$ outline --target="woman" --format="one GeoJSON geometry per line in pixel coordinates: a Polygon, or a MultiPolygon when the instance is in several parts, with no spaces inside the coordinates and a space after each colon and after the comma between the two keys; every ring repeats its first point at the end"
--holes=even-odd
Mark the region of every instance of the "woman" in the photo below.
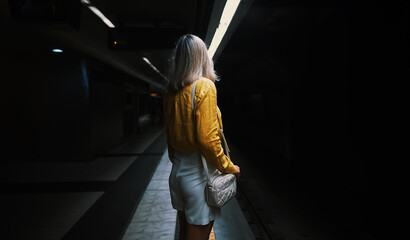
{"type": "Polygon", "coordinates": [[[180,227],[179,239],[199,240],[208,239],[215,219],[220,215],[220,209],[207,206],[205,199],[205,191],[206,179],[201,158],[201,153],[206,158],[208,166],[215,168],[224,173],[234,173],[238,178],[240,173],[239,167],[233,164],[225,154],[221,144],[221,136],[220,131],[222,127],[221,114],[217,106],[217,96],[214,82],[217,78],[213,68],[213,64],[208,55],[206,46],[201,39],[193,35],[188,34],[180,38],[175,49],[171,65],[169,88],[164,97],[164,109],[169,157],[173,164],[172,170],[169,179],[169,183],[172,205],[178,212],[180,227]],[[195,81],[194,104],[192,107],[191,95],[195,81]]]}

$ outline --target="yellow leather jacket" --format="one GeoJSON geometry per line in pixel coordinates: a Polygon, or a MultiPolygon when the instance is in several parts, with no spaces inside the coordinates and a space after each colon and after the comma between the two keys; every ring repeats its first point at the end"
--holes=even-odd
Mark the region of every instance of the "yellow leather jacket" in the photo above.
{"type": "Polygon", "coordinates": [[[164,110],[168,147],[169,158],[173,162],[174,158],[173,154],[175,149],[186,152],[200,151],[209,163],[223,173],[236,173],[237,171],[230,159],[224,153],[221,143],[221,137],[220,129],[222,128],[221,113],[217,105],[217,96],[215,84],[210,79],[204,78],[198,79],[195,87],[194,110],[194,115],[192,109],[191,96],[192,84],[177,92],[171,90],[166,93],[164,97],[164,110]]]}

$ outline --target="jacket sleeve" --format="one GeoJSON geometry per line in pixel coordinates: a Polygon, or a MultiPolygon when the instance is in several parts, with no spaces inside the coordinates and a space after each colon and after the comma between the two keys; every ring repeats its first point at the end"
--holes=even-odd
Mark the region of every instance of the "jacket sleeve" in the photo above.
{"type": "Polygon", "coordinates": [[[213,166],[223,173],[236,173],[237,171],[230,159],[225,155],[221,143],[221,139],[219,133],[220,129],[219,128],[217,101],[216,89],[214,84],[212,83],[211,87],[206,91],[202,99],[199,99],[199,102],[195,103],[196,104],[195,115],[195,121],[197,135],[197,139],[201,153],[205,156],[206,160],[213,166]]]}

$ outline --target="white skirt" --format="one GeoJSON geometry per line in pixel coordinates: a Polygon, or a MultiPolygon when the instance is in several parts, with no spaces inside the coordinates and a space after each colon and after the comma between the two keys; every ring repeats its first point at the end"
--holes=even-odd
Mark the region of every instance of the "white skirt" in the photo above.
{"type": "Polygon", "coordinates": [[[205,188],[207,180],[202,163],[200,152],[182,152],[175,149],[174,156],[174,161],[171,173],[169,177],[169,186],[171,198],[171,202],[174,209],[185,212],[187,222],[196,225],[206,225],[220,216],[221,212],[220,208],[211,207],[207,205],[205,198],[205,188]]]}

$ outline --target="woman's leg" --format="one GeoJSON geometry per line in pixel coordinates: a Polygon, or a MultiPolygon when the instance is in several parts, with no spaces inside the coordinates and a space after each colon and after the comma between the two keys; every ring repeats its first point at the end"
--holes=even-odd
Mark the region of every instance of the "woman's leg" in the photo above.
{"type": "Polygon", "coordinates": [[[187,223],[186,228],[186,235],[188,240],[208,240],[211,231],[214,223],[214,221],[212,221],[207,225],[195,225],[187,223]]]}
{"type": "Polygon", "coordinates": [[[186,236],[187,230],[187,224],[185,213],[182,211],[178,211],[179,227],[179,240],[187,240],[187,234],[186,236]]]}

